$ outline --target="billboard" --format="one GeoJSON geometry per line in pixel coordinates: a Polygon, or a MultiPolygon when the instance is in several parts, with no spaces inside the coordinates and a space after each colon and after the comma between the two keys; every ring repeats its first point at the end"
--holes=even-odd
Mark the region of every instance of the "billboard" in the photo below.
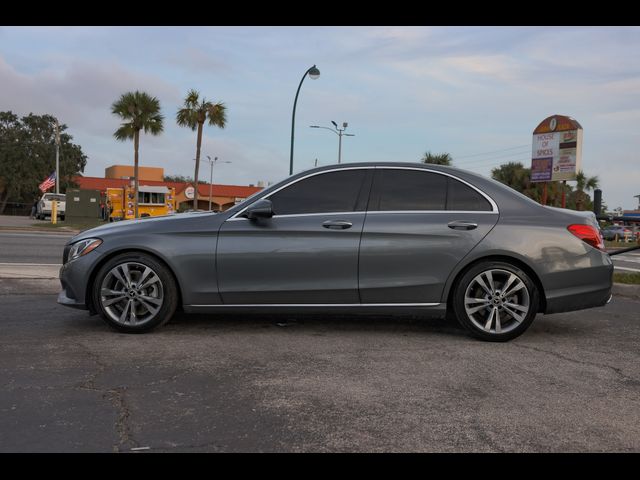
{"type": "Polygon", "coordinates": [[[533,132],[532,151],[531,182],[540,182],[570,180],[575,180],[577,173],[581,168],[582,128],[579,123],[570,117],[555,115],[544,120],[533,132]]]}

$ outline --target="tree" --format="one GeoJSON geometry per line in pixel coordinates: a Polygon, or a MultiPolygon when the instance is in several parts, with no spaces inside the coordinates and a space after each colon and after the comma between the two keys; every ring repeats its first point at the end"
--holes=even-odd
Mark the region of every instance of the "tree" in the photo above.
{"type": "MultiPolygon", "coordinates": [[[[185,99],[183,108],[179,109],[176,116],[177,125],[191,128],[194,132],[197,128],[197,142],[196,149],[194,182],[198,184],[199,167],[202,138],[202,134],[204,123],[208,120],[209,125],[218,127],[222,129],[226,127],[226,107],[222,102],[214,103],[208,101],[203,97],[200,102],[200,93],[192,89],[188,93],[185,99]]],[[[198,190],[196,187],[194,197],[194,209],[198,209],[198,190]]]]}
{"type": "Polygon", "coordinates": [[[149,133],[155,136],[160,134],[163,130],[163,122],[164,118],[160,111],[160,103],[158,99],[144,92],[140,92],[136,90],[135,92],[128,92],[122,95],[117,101],[112,104],[112,114],[119,116],[124,121],[113,135],[117,140],[122,141],[133,139],[134,145],[134,202],[135,218],[138,218],[138,200],[139,178],[138,166],[139,162],[139,138],[141,129],[145,133],[149,133]]]}
{"type": "Polygon", "coordinates": [[[528,196],[533,199],[538,199],[539,197],[536,184],[530,181],[531,173],[530,169],[525,167],[521,162],[509,162],[491,170],[492,178],[498,181],[509,186],[515,190],[528,196]]]}
{"type": "Polygon", "coordinates": [[[577,174],[576,179],[576,192],[574,193],[575,197],[576,209],[579,210],[583,210],[584,203],[588,203],[591,201],[589,195],[584,191],[589,191],[598,188],[599,184],[599,180],[597,176],[591,177],[587,177],[581,169],[577,174]]]}
{"type": "MultiPolygon", "coordinates": [[[[195,183],[193,178],[189,176],[179,175],[175,174],[177,175],[164,175],[163,180],[166,182],[191,183],[195,183]]],[[[208,183],[204,180],[199,180],[198,183],[201,184],[206,184],[208,183]]]]}
{"type": "MultiPolygon", "coordinates": [[[[21,118],[10,112],[0,112],[0,214],[4,211],[9,200],[21,203],[31,203],[43,193],[38,189],[39,184],[55,170],[55,126],[57,119],[51,115],[38,115],[30,114],[21,118]]],[[[72,143],[72,136],[65,132],[67,125],[60,124],[60,192],[64,193],[68,187],[75,187],[72,177],[84,171],[87,158],[80,146],[72,143]]]]}
{"type": "Polygon", "coordinates": [[[448,153],[433,154],[428,150],[424,155],[421,160],[422,163],[431,164],[443,165],[450,166],[452,165],[452,156],[448,153]]]}

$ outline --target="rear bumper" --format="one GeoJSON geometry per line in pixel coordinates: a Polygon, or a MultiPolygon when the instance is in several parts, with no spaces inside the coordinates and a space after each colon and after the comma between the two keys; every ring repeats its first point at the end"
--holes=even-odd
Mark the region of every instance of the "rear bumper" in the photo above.
{"type": "Polygon", "coordinates": [[[573,311],[603,306],[611,301],[613,282],[613,265],[607,255],[608,264],[584,268],[567,274],[559,273],[553,275],[557,288],[546,290],[546,305],[545,314],[573,311]]]}
{"type": "Polygon", "coordinates": [[[579,310],[603,306],[610,302],[612,297],[611,287],[604,289],[553,298],[551,299],[547,298],[547,307],[545,313],[549,314],[579,310]]]}

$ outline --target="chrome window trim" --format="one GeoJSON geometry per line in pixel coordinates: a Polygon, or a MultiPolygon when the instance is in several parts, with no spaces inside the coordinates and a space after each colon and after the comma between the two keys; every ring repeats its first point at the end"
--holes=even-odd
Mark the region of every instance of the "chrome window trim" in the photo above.
{"type": "MultiPolygon", "coordinates": [[[[275,215],[271,218],[302,216],[310,216],[334,214],[343,215],[347,214],[378,213],[467,213],[499,214],[499,210],[497,205],[493,199],[483,191],[460,178],[448,173],[426,168],[399,166],[355,166],[338,168],[316,172],[306,175],[284,185],[264,196],[260,199],[266,199],[285,188],[305,179],[318,175],[338,171],[364,169],[384,169],[411,170],[434,173],[450,177],[466,185],[479,193],[491,204],[492,211],[476,211],[432,210],[414,210],[392,211],[382,211],[376,210],[372,211],[366,210],[355,212],[320,212],[304,214],[295,214],[275,215]]],[[[249,220],[245,217],[238,217],[251,205],[248,205],[228,219],[226,221],[239,220],[249,220]]]]}
{"type": "MultiPolygon", "coordinates": [[[[497,215],[498,211],[479,211],[435,210],[404,210],[402,211],[366,211],[352,212],[327,212],[303,214],[295,214],[275,215],[271,218],[307,217],[312,216],[342,215],[367,214],[484,214],[497,215]]],[[[247,217],[240,217],[238,218],[231,218],[226,221],[232,221],[249,220],[247,217]]]]}
{"type": "Polygon", "coordinates": [[[371,303],[355,304],[350,304],[221,304],[189,305],[185,305],[188,307],[296,307],[294,308],[303,307],[384,307],[397,306],[402,307],[425,306],[429,306],[429,307],[442,305],[439,303],[371,303]]]}

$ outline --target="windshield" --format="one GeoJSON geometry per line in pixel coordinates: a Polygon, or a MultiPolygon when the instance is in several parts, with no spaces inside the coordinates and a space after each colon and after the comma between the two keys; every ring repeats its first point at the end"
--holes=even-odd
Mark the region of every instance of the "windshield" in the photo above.
{"type": "Polygon", "coordinates": [[[58,201],[65,201],[66,195],[62,194],[47,194],[46,196],[45,194],[44,200],[49,201],[57,200],[58,201]]]}

